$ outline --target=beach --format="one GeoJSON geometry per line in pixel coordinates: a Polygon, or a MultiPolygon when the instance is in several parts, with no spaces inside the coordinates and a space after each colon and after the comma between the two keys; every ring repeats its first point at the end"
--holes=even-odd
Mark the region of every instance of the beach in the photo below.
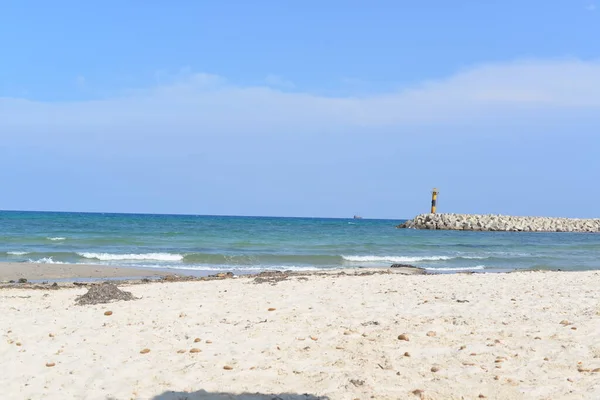
{"type": "Polygon", "coordinates": [[[85,286],[51,289],[32,289],[16,285],[0,290],[0,356],[5,367],[0,377],[1,397],[13,399],[357,399],[600,399],[600,294],[600,272],[520,272],[496,274],[406,275],[389,270],[350,269],[326,273],[276,274],[262,278],[254,276],[208,281],[169,282],[164,280],[142,284],[120,284],[119,288],[135,295],[136,300],[93,305],[76,305],[75,300],[89,290],[85,286]]]}

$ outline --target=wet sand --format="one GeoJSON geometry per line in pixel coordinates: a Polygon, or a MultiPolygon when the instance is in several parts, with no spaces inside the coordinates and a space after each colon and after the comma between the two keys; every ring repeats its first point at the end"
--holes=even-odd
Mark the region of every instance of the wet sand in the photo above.
{"type": "Polygon", "coordinates": [[[23,279],[30,281],[38,280],[39,281],[46,280],[69,279],[120,278],[129,278],[158,277],[167,275],[168,272],[157,270],[140,268],[118,267],[99,265],[59,264],[19,263],[8,263],[0,262],[0,282],[23,279]]]}

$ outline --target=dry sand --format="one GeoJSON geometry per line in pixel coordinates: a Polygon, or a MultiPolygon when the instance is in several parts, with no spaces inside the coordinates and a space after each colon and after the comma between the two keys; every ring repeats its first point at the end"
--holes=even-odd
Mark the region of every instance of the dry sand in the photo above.
{"type": "Polygon", "coordinates": [[[166,272],[149,269],[139,268],[115,267],[100,265],[62,264],[17,263],[0,262],[0,282],[13,280],[17,281],[22,278],[29,280],[81,279],[82,278],[97,278],[154,277],[167,275],[166,272]]]}
{"type": "Polygon", "coordinates": [[[86,292],[85,287],[56,290],[0,289],[0,357],[3,366],[0,376],[0,397],[8,399],[297,399],[599,399],[600,391],[600,272],[526,272],[509,274],[429,275],[301,276],[277,282],[257,284],[252,277],[214,281],[162,282],[120,287],[140,299],[100,305],[75,306],[76,297],[86,292]]]}

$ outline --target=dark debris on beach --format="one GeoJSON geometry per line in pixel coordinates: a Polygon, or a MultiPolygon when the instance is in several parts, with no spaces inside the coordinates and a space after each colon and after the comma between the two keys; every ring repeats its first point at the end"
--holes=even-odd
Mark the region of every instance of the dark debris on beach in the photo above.
{"type": "Polygon", "coordinates": [[[78,297],[75,301],[77,305],[92,305],[109,303],[115,301],[129,301],[137,299],[130,292],[122,291],[116,285],[106,282],[104,283],[90,286],[87,293],[78,297]]]}

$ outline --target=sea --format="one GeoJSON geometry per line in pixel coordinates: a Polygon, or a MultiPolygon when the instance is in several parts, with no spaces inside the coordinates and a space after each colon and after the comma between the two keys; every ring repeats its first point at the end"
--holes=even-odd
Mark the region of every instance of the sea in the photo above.
{"type": "Polygon", "coordinates": [[[600,269],[600,235],[580,233],[473,232],[400,229],[395,227],[405,220],[223,216],[36,212],[0,211],[0,262],[30,262],[42,264],[90,264],[140,267],[201,275],[229,271],[238,274],[272,270],[304,271],[364,267],[388,267],[395,263],[415,265],[436,273],[452,273],[464,271],[485,272],[505,272],[515,270],[583,270],[600,269]]]}

